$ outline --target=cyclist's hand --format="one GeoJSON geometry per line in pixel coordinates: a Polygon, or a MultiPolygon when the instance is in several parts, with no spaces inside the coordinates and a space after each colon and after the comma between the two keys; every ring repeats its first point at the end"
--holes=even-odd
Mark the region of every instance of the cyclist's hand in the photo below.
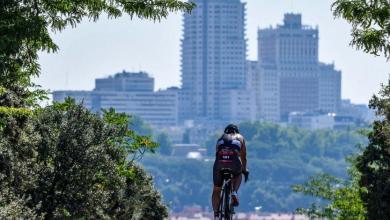
{"type": "Polygon", "coordinates": [[[249,178],[249,170],[247,169],[242,172],[244,176],[244,181],[247,182],[249,178]]]}

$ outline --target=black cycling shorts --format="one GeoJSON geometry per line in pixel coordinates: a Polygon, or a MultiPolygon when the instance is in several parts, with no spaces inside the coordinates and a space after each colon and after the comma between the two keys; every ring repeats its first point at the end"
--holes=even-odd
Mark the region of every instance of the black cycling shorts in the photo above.
{"type": "Polygon", "coordinates": [[[220,172],[222,168],[228,168],[232,169],[233,172],[233,176],[236,177],[242,174],[242,166],[240,161],[238,160],[233,160],[232,162],[226,163],[227,162],[224,163],[217,160],[218,161],[215,161],[213,168],[213,178],[214,186],[218,187],[222,187],[223,182],[223,178],[221,172],[220,172]]]}

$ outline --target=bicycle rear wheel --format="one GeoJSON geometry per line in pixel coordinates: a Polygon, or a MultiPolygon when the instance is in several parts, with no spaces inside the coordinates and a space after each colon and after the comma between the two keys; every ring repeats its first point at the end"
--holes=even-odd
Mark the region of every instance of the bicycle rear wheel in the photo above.
{"type": "Polygon", "coordinates": [[[225,204],[224,211],[224,219],[227,220],[232,220],[233,218],[233,207],[231,205],[231,188],[232,186],[230,181],[226,186],[226,187],[224,191],[225,195],[225,199],[224,206],[225,204]]]}
{"type": "Polygon", "coordinates": [[[219,220],[224,220],[224,215],[225,199],[225,187],[223,187],[221,194],[219,206],[218,212],[219,214],[219,220]]]}

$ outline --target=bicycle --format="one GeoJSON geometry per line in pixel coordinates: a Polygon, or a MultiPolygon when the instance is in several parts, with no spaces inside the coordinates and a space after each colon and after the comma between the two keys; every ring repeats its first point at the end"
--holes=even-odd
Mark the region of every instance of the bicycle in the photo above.
{"type": "Polygon", "coordinates": [[[233,172],[231,169],[227,168],[223,168],[220,172],[222,173],[223,181],[222,189],[220,197],[220,203],[218,212],[220,213],[219,218],[221,220],[232,220],[235,213],[234,211],[234,207],[232,205],[230,201],[231,200],[231,196],[233,189],[232,178],[233,180],[233,172]]]}

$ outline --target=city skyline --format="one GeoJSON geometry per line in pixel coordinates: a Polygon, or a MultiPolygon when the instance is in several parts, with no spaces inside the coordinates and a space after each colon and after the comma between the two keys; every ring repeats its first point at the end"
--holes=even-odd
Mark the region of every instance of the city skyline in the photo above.
{"type": "MultiPolygon", "coordinates": [[[[179,86],[180,72],[180,40],[184,36],[181,27],[181,14],[176,14],[156,25],[151,22],[140,21],[136,19],[131,21],[127,18],[123,18],[118,21],[110,21],[104,19],[96,24],[85,22],[76,30],[68,29],[62,33],[53,35],[61,50],[58,54],[42,54],[40,61],[42,65],[42,78],[36,81],[47,89],[55,90],[62,89],[78,90],[82,89],[87,90],[92,89],[93,79],[106,76],[124,69],[136,71],[144,70],[152,74],[156,79],[156,89],[164,88],[172,86],[179,86]],[[153,50],[157,46],[163,47],[161,51],[153,50]],[[106,27],[107,32],[102,32],[102,26],[106,27]],[[158,34],[151,34],[146,32],[151,30],[158,34]],[[145,38],[145,42],[139,41],[139,38],[145,38]],[[102,44],[102,39],[106,41],[106,44],[102,44]],[[107,53],[100,53],[103,49],[107,53]]],[[[246,0],[247,17],[248,59],[255,60],[257,55],[255,51],[257,50],[256,35],[258,27],[263,28],[280,23],[283,13],[289,11],[302,12],[304,23],[315,26],[319,24],[320,34],[320,60],[331,63],[335,61],[336,69],[343,70],[343,98],[351,98],[354,103],[366,103],[373,93],[379,91],[380,82],[387,80],[387,65],[384,58],[376,58],[356,51],[348,45],[350,39],[349,32],[350,26],[341,20],[333,20],[330,10],[324,14],[326,23],[312,14],[322,15],[317,11],[326,5],[330,6],[331,1],[321,2],[319,7],[305,1],[300,2],[291,1],[294,6],[290,4],[280,4],[281,0],[272,5],[267,4],[263,1],[256,1],[246,0]],[[339,49],[340,53],[331,52],[335,48],[339,49]],[[334,41],[343,34],[342,40],[334,41]],[[303,2],[306,2],[309,6],[302,6],[303,2]],[[333,49],[328,45],[333,42],[333,49]],[[333,27],[334,31],[330,32],[333,27]]]]}

